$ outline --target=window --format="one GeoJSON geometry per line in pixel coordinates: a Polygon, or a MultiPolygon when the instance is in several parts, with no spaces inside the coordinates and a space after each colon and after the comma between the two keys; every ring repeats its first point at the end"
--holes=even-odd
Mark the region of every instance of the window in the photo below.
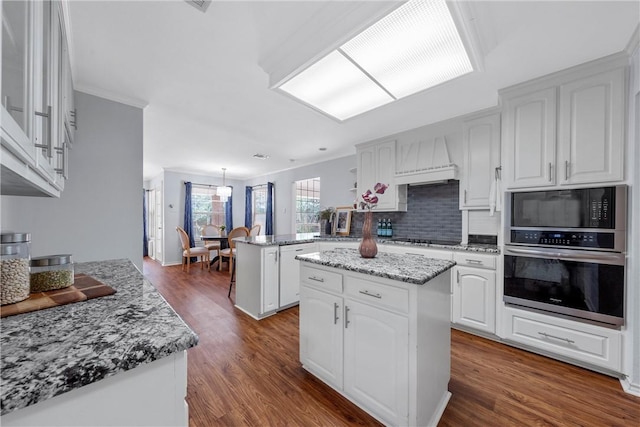
{"type": "Polygon", "coordinates": [[[259,186],[254,186],[252,194],[252,225],[256,225],[260,224],[261,226],[260,234],[264,234],[266,229],[266,219],[267,197],[267,185],[261,185],[259,186]]]}
{"type": "Polygon", "coordinates": [[[202,234],[202,227],[208,224],[221,225],[226,225],[225,208],[225,204],[216,193],[217,186],[199,186],[194,184],[192,187],[192,196],[191,200],[193,227],[194,236],[198,236],[202,234]]]}
{"type": "Polygon", "coordinates": [[[318,233],[320,230],[319,216],[320,208],[320,177],[308,179],[295,182],[295,213],[296,233],[309,233],[313,232],[318,233]]]}

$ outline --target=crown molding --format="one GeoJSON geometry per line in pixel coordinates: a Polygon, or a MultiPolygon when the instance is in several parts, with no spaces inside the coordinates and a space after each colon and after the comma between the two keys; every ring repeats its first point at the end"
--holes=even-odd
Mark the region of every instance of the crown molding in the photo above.
{"type": "Polygon", "coordinates": [[[148,101],[132,97],[128,97],[105,90],[88,86],[84,86],[80,84],[74,85],[74,90],[80,92],[123,104],[134,107],[138,108],[143,109],[149,105],[148,101]]]}

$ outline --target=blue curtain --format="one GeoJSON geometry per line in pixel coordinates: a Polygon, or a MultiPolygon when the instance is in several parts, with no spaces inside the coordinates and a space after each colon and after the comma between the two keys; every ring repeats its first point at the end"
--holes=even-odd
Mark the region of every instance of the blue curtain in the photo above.
{"type": "Polygon", "coordinates": [[[248,186],[245,189],[245,227],[250,229],[252,226],[252,196],[253,188],[248,186]]]}
{"type": "Polygon", "coordinates": [[[230,196],[225,204],[225,212],[226,226],[227,232],[231,231],[233,228],[232,206],[233,191],[233,187],[231,187],[232,191],[230,196]]]}
{"type": "Polygon", "coordinates": [[[148,247],[147,214],[147,190],[143,189],[143,257],[148,257],[148,247]]]}
{"type": "Polygon", "coordinates": [[[273,235],[273,202],[274,188],[274,184],[268,181],[267,186],[267,195],[266,218],[266,226],[265,235],[273,235]]]}
{"type": "Polygon", "coordinates": [[[195,245],[192,215],[192,206],[191,202],[192,196],[192,182],[185,182],[185,198],[184,217],[184,221],[183,228],[189,236],[189,241],[190,247],[194,247],[195,245]]]}

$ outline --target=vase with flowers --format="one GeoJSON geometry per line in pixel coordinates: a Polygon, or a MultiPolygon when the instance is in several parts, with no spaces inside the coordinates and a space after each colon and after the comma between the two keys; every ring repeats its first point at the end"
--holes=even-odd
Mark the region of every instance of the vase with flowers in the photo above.
{"type": "Polygon", "coordinates": [[[376,207],[379,200],[377,195],[382,195],[388,187],[388,184],[376,183],[373,190],[368,190],[361,195],[362,199],[359,204],[360,209],[365,211],[364,216],[364,221],[362,231],[362,240],[359,247],[359,252],[363,258],[374,258],[377,253],[377,245],[375,239],[371,236],[371,231],[373,224],[373,219],[372,210],[376,207]]]}

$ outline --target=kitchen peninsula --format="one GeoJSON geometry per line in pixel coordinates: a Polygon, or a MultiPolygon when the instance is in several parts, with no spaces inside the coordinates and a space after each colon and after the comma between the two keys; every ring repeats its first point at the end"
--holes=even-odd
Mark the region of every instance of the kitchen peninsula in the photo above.
{"type": "Polygon", "coordinates": [[[382,422],[389,425],[437,425],[451,395],[448,390],[450,375],[450,330],[451,288],[450,269],[455,265],[455,261],[434,259],[418,254],[379,253],[376,258],[363,259],[355,249],[337,249],[296,256],[300,263],[300,359],[304,368],[382,422]]]}
{"type": "Polygon", "coordinates": [[[188,425],[188,414],[186,402],[186,349],[196,345],[199,339],[128,259],[113,261],[77,263],[74,272],[88,275],[117,290],[115,295],[4,318],[1,322],[1,422],[3,426],[34,425],[78,426],[83,425],[188,425]]]}

